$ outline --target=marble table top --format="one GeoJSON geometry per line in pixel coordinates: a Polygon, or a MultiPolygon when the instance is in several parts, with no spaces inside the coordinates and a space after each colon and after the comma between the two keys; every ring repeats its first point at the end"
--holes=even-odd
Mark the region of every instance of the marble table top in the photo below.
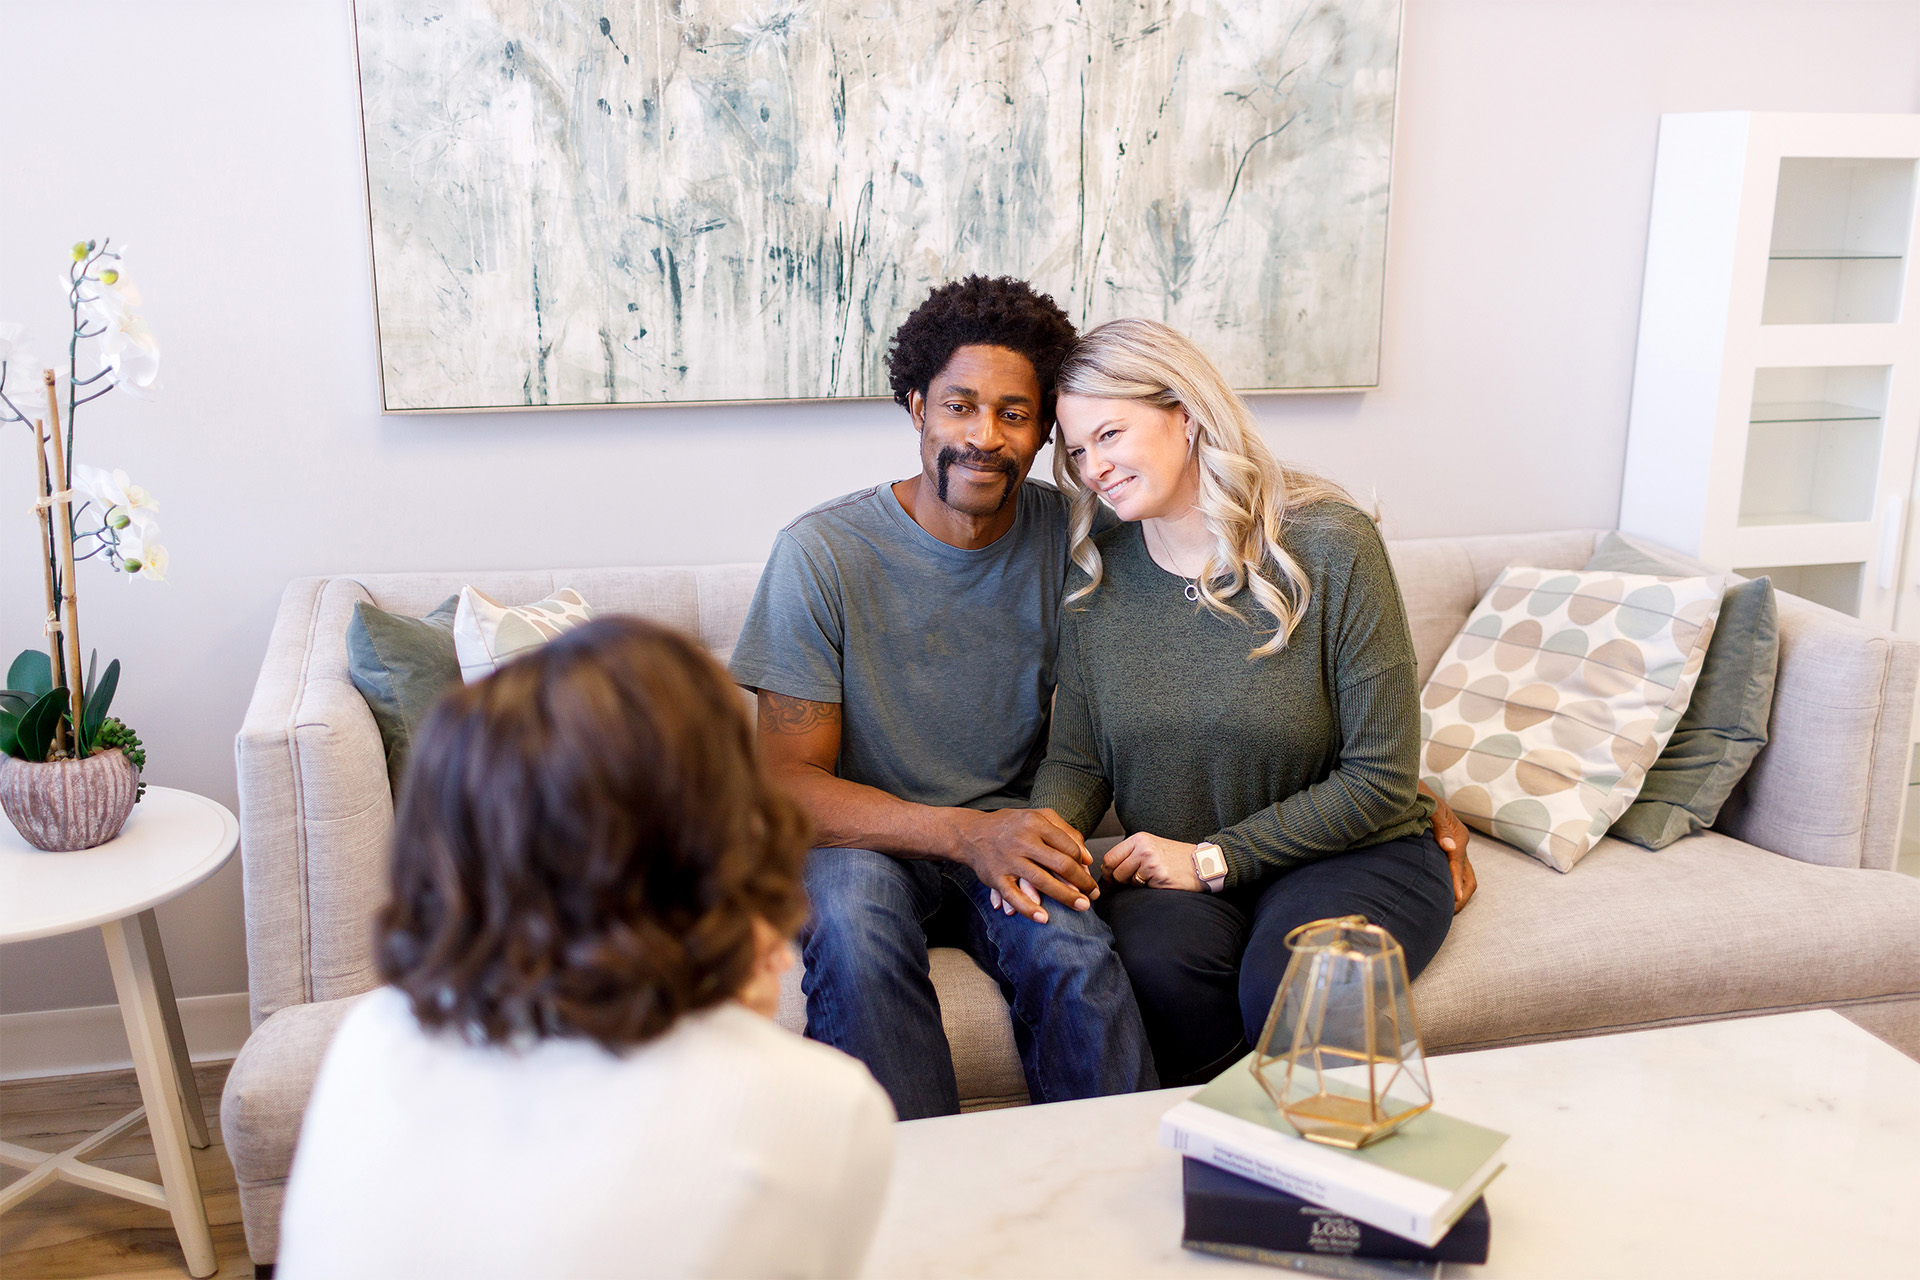
{"type": "MultiPolygon", "coordinates": [[[[1488,1266],[1446,1268],[1460,1277],[1578,1278],[1891,1276],[1920,1274],[1920,1065],[1829,1010],[1727,1021],[1436,1057],[1429,1066],[1438,1108],[1509,1133],[1507,1167],[1486,1192],[1494,1231],[1488,1266]]],[[[1148,1093],[900,1123],[891,1191],[865,1268],[868,1277],[1057,1277],[1258,1276],[1284,1273],[1181,1249],[1180,1157],[1157,1143],[1158,1117],[1189,1089],[1148,1093]]]]}

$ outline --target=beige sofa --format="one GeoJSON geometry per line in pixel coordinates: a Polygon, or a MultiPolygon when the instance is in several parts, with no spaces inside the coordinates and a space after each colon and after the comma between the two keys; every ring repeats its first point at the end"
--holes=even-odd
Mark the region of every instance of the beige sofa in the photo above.
{"type": "MultiPolygon", "coordinates": [[[[1769,744],[1714,830],[1655,853],[1609,839],[1565,876],[1481,835],[1471,845],[1480,891],[1413,990],[1428,1047],[1462,1049],[1803,1008],[1833,1007],[1920,1057],[1920,882],[1892,872],[1906,778],[1908,733],[1920,647],[1809,603],[1781,598],[1782,657],[1769,744]]],[[[602,611],[638,612],[685,629],[723,660],[732,647],[757,577],[758,565],[534,572],[344,576],[295,581],[287,589],[237,748],[253,1033],[233,1068],[222,1103],[222,1129],[237,1175],[251,1256],[263,1264],[276,1257],[279,1208],[304,1106],[329,1037],[355,998],[375,985],[370,918],[379,900],[392,807],[377,729],[347,675],[344,634],[355,600],[420,615],[468,582],[506,601],[530,600],[569,584],[602,611]]],[[[1503,565],[1577,568],[1588,560],[1598,534],[1577,532],[1401,542],[1391,548],[1411,618],[1423,679],[1503,565]]],[[[960,952],[943,949],[932,960],[962,1095],[970,1109],[1027,1101],[1006,1008],[995,985],[960,952]]],[[[796,1030],[803,1020],[795,976],[781,1019],[796,1030]]]]}

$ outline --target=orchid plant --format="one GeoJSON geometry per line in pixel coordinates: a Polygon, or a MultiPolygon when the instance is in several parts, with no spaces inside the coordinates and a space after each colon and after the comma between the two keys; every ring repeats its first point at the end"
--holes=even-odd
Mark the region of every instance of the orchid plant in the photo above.
{"type": "Polygon", "coordinates": [[[74,244],[69,267],[60,284],[71,319],[65,380],[52,368],[42,368],[32,390],[28,380],[38,364],[19,325],[0,325],[0,429],[17,422],[33,435],[41,563],[46,597],[45,650],[27,649],[11,664],[0,697],[0,753],[33,762],[81,758],[117,746],[138,768],[146,761],[137,736],[107,713],[119,680],[117,659],[101,674],[95,653],[82,678],[75,573],[77,562],[97,558],[129,577],[164,580],[168,554],[158,539],[157,502],[122,471],[74,464],[75,421],[78,409],[118,388],[133,396],[157,388],[159,349],[139,312],[140,295],[123,268],[125,250],[90,240],[74,244]],[[83,344],[89,344],[97,367],[83,377],[79,368],[83,344]],[[65,430],[62,436],[60,388],[66,389],[65,430]]]}

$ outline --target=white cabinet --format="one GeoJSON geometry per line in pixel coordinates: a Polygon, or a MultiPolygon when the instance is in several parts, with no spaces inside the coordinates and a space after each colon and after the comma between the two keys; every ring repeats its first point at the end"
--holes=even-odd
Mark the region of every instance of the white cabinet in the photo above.
{"type": "Polygon", "coordinates": [[[1913,519],[1920,424],[1920,256],[1915,249],[1915,194],[1920,182],[1920,115],[1865,116],[1726,112],[1666,115],[1661,120],[1623,487],[1620,526],[1745,574],[1771,573],[1778,587],[1885,626],[1920,633],[1920,520],[1913,519]]]}

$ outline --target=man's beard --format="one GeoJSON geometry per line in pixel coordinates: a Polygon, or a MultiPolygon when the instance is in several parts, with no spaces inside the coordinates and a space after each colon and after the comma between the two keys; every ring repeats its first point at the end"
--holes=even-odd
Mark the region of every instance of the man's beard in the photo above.
{"type": "Polygon", "coordinates": [[[1017,486],[1017,468],[1010,460],[971,449],[961,449],[948,446],[942,448],[936,458],[938,497],[943,504],[948,503],[949,473],[952,466],[963,463],[1003,471],[1008,478],[1002,496],[990,512],[977,514],[993,514],[1003,509],[1012,496],[1017,486]]]}

